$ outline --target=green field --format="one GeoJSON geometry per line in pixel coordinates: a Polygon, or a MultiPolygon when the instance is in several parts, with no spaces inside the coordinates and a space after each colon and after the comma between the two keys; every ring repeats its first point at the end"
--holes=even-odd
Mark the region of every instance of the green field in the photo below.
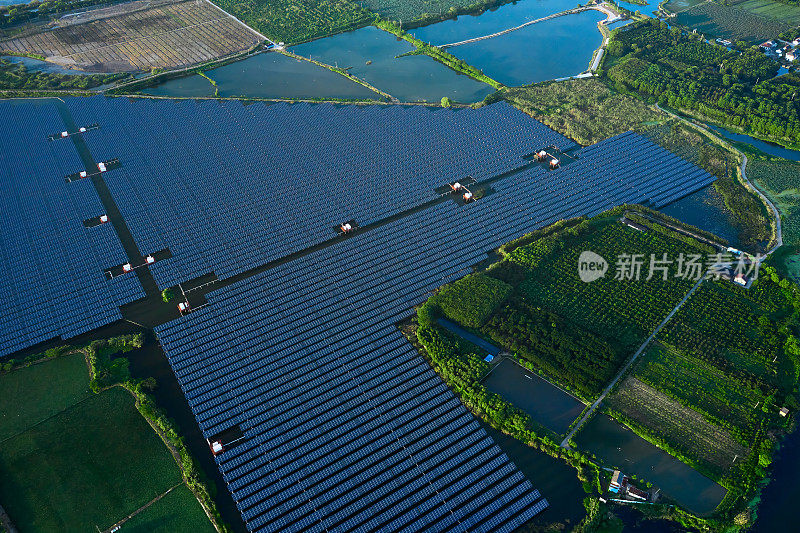
{"type": "Polygon", "coordinates": [[[369,25],[375,16],[357,3],[346,0],[291,0],[287,2],[275,0],[212,0],[219,6],[274,41],[282,41],[288,44],[295,44],[369,25]]]}
{"type": "Polygon", "coordinates": [[[708,36],[720,37],[735,41],[746,41],[750,43],[759,43],[772,38],[800,23],[800,7],[781,4],[767,0],[747,0],[743,2],[726,5],[714,2],[705,2],[679,13],[677,19],[678,23],[692,30],[696,29],[708,36]]]}
{"type": "Polygon", "coordinates": [[[82,353],[58,358],[43,364],[25,367],[0,377],[0,401],[5,405],[0,411],[0,442],[24,431],[37,422],[58,414],[71,406],[89,398],[92,394],[88,386],[89,382],[86,365],[82,353]]]}
{"type": "Polygon", "coordinates": [[[800,246],[800,178],[800,163],[783,160],[750,158],[747,167],[747,175],[759,185],[776,205],[781,214],[784,243],[790,246],[800,246]]]}
{"type": "MultiPolygon", "coordinates": [[[[133,397],[122,388],[112,388],[97,394],[90,392],[88,372],[82,354],[76,354],[20,369],[0,376],[0,413],[4,413],[0,429],[0,501],[21,531],[89,531],[104,530],[175,485],[182,484],[182,476],[172,455],[135,407],[133,397]]],[[[184,503],[173,508],[186,510],[180,521],[211,526],[198,503],[192,509],[184,503]]],[[[147,520],[159,507],[142,512],[141,520],[147,520]]]]}
{"type": "Polygon", "coordinates": [[[747,456],[749,448],[736,441],[728,432],[704,419],[702,415],[634,377],[628,377],[607,399],[606,404],[616,412],[621,414],[624,421],[646,428],[648,433],[660,441],[667,443],[670,448],[677,450],[692,464],[698,463],[703,470],[712,472],[718,477],[723,475],[733,466],[735,458],[747,456]]]}
{"type": "Polygon", "coordinates": [[[172,533],[177,531],[204,532],[211,533],[215,531],[194,495],[185,485],[180,485],[144,511],[125,522],[121,530],[122,533],[172,533]]]}
{"type": "Polygon", "coordinates": [[[642,128],[649,124],[668,120],[668,115],[632,96],[612,91],[607,84],[594,78],[557,82],[548,82],[522,87],[502,89],[498,95],[510,103],[563,134],[583,145],[589,145],[629,130],[642,128]]]}
{"type": "Polygon", "coordinates": [[[669,276],[665,281],[660,274],[647,281],[650,255],[658,256],[705,251],[702,245],[677,240],[658,231],[641,232],[618,223],[621,210],[614,216],[595,219],[533,237],[506,254],[505,260],[492,266],[483,274],[471,276],[443,288],[430,302],[448,318],[469,327],[515,354],[546,376],[583,398],[594,398],[613,377],[622,363],[689,290],[695,281],[669,276]],[[577,272],[579,256],[583,250],[591,250],[605,258],[610,266],[606,276],[590,283],[581,282],[577,272]],[[617,256],[627,253],[642,254],[641,280],[615,279],[617,256]],[[488,283],[475,287],[479,280],[490,280],[501,286],[501,290],[488,283]],[[494,291],[494,297],[485,296],[494,291]]]}
{"type": "Polygon", "coordinates": [[[384,18],[394,21],[401,21],[405,24],[416,21],[432,22],[447,17],[473,10],[472,8],[489,7],[501,4],[508,0],[385,0],[366,0],[361,3],[367,8],[384,18]]]}

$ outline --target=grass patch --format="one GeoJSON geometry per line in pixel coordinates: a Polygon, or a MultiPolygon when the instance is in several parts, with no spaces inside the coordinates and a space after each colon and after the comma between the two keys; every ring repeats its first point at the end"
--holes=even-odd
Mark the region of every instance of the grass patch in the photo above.
{"type": "Polygon", "coordinates": [[[177,531],[208,532],[213,533],[215,530],[205,515],[195,496],[184,484],[173,490],[142,512],[138,514],[124,524],[121,530],[126,533],[171,533],[177,531]]]}
{"type": "Polygon", "coordinates": [[[557,82],[548,82],[515,88],[505,88],[489,98],[502,98],[550,127],[583,145],[589,145],[629,130],[638,129],[645,125],[668,120],[668,115],[634,97],[616,92],[601,81],[593,78],[557,82]]]}
{"type": "Polygon", "coordinates": [[[466,326],[476,328],[482,326],[499,305],[504,301],[511,292],[511,286],[497,279],[481,274],[472,274],[447,286],[440,291],[436,298],[439,305],[446,316],[466,326]]]}
{"type": "MultiPolygon", "coordinates": [[[[98,527],[105,529],[182,480],[172,457],[136,409],[132,396],[122,389],[111,389],[70,406],[67,410],[4,442],[0,448],[0,500],[20,530],[68,531],[89,530],[98,527]]],[[[14,409],[7,398],[3,410],[14,409]]]]}
{"type": "Polygon", "coordinates": [[[88,376],[83,354],[77,353],[59,358],[40,364],[21,368],[0,377],[0,404],[4,404],[4,408],[0,410],[0,442],[30,428],[48,418],[91,396],[88,376]]]}

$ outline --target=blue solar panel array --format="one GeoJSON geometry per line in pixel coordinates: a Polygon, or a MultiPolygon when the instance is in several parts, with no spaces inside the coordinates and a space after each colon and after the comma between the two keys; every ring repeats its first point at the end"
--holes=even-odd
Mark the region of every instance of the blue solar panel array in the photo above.
{"type": "Polygon", "coordinates": [[[105,178],[137,242],[158,242],[171,249],[173,258],[151,268],[157,281],[164,288],[186,280],[186,273],[214,272],[222,279],[334,237],[334,225],[354,218],[361,226],[436,198],[435,188],[471,175],[478,179],[500,174],[524,164],[522,156],[548,145],[570,148],[574,143],[504,103],[472,111],[410,106],[337,106],[329,104],[251,104],[202,101],[178,102],[96,98],[67,101],[78,122],[102,122],[102,134],[86,137],[95,159],[120,158],[123,167],[108,174],[105,178]]]}
{"type": "MultiPolygon", "coordinates": [[[[434,289],[462,276],[490,250],[526,232],[566,217],[596,214],[621,203],[648,202],[657,207],[710,183],[711,176],[635,134],[625,134],[583,149],[506,104],[462,111],[396,106],[276,105],[88,98],[66,100],[78,123],[101,122],[102,128],[86,138],[96,161],[118,157],[123,165],[103,176],[143,253],[169,248],[174,257],[149,266],[162,288],[213,271],[222,279],[334,237],[333,224],[354,218],[362,225],[387,218],[437,197],[434,188],[470,175],[481,181],[523,166],[525,155],[554,144],[578,157],[554,172],[535,166],[492,182],[493,193],[462,207],[451,201],[435,203],[209,294],[207,305],[156,330],[203,433],[209,438],[238,426],[245,438],[216,459],[249,529],[256,531],[512,531],[543,510],[548,503],[500,450],[395,327],[434,289]]],[[[2,259],[16,266],[12,276],[0,280],[13,305],[0,301],[0,320],[22,336],[43,330],[20,306],[33,291],[51,296],[59,289],[71,297],[50,307],[69,310],[73,329],[81,327],[100,295],[118,304],[142,295],[135,275],[105,281],[96,256],[118,265],[125,256],[109,224],[85,229],[80,221],[102,214],[86,180],[65,184],[62,175],[80,168],[76,155],[54,141],[42,149],[38,130],[25,137],[40,173],[25,172],[21,160],[9,167],[17,180],[3,198],[2,259]],[[22,217],[33,211],[30,182],[42,189],[32,196],[66,207],[45,209],[77,244],[51,235],[22,217]],[[63,249],[69,258],[82,257],[68,282],[51,283],[43,263],[53,259],[50,249],[63,249]],[[39,233],[46,242],[32,253],[31,239],[39,233]]],[[[52,113],[38,122],[47,132],[59,130],[52,113]]],[[[119,316],[112,313],[95,320],[110,322],[119,316]]],[[[6,335],[0,346],[14,349],[6,335]]],[[[52,332],[65,325],[53,321],[52,332]]]]}
{"type": "Polygon", "coordinates": [[[120,319],[119,303],[137,293],[128,283],[109,285],[103,274],[106,253],[115,253],[113,240],[93,241],[92,230],[84,227],[83,220],[103,213],[100,201],[89,180],[68,184],[64,179],[65,175],[84,168],[70,139],[49,141],[47,135],[65,129],[54,104],[27,102],[4,102],[0,107],[0,122],[7,125],[0,134],[0,175],[5,180],[0,190],[0,260],[3,266],[0,285],[0,357],[59,336],[68,338],[120,319]]]}
{"type": "Polygon", "coordinates": [[[492,183],[496,192],[472,204],[441,203],[210,294],[208,306],[158,329],[158,334],[204,434],[209,438],[236,425],[244,430],[246,442],[218,457],[219,466],[250,529],[267,531],[338,530],[512,530],[544,508],[546,502],[495,447],[398,332],[395,325],[438,286],[462,276],[490,250],[523,233],[563,218],[597,214],[615,205],[648,200],[658,202],[709,183],[711,178],[694,167],[683,169],[681,159],[627,133],[578,152],[578,160],[553,172],[538,166],[492,183]],[[381,491],[387,480],[395,480],[390,489],[381,491]],[[419,501],[431,504],[419,510],[419,501]]]}

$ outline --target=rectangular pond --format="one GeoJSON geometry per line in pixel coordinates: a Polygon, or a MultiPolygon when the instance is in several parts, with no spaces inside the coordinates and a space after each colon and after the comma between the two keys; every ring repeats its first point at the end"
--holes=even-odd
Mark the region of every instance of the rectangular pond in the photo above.
{"type": "MultiPolygon", "coordinates": [[[[334,72],[306,61],[302,61],[277,53],[270,52],[252,56],[246,59],[207,71],[206,75],[217,83],[219,97],[289,98],[304,99],[323,98],[350,99],[383,99],[379,94],[334,72]]],[[[198,75],[170,80],[158,86],[144,90],[143,93],[156,96],[193,97],[214,96],[214,86],[206,79],[198,75]]]]}
{"type": "Polygon", "coordinates": [[[682,462],[638,436],[634,432],[605,415],[599,414],[589,420],[574,439],[580,449],[593,453],[608,466],[617,467],[627,474],[649,481],[662,490],[664,494],[692,512],[702,515],[710,513],[719,505],[726,493],[726,489],[682,462]]]}
{"type": "Polygon", "coordinates": [[[503,359],[483,381],[487,389],[500,395],[530,415],[534,420],[559,434],[565,434],[571,424],[580,414],[585,406],[581,401],[532,372],[524,368],[510,359],[503,359]]]}
{"type": "Polygon", "coordinates": [[[300,56],[307,57],[342,68],[347,68],[350,73],[403,101],[417,101],[438,102],[445,96],[459,102],[470,103],[479,101],[495,90],[491,86],[456,72],[424,55],[396,57],[414,49],[413,45],[375,27],[371,26],[292,47],[291,51],[300,56]]]}
{"type": "Polygon", "coordinates": [[[603,39],[596,25],[606,16],[598,11],[586,11],[534,24],[500,36],[459,46],[448,48],[448,52],[481,70],[490,77],[508,86],[519,86],[578,74],[588,69],[595,50],[601,45],[603,39]]]}

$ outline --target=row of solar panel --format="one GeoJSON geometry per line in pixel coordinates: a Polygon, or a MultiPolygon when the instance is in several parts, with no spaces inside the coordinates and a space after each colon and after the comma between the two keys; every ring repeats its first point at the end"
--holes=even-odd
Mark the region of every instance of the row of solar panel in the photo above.
{"type": "Polygon", "coordinates": [[[109,284],[102,275],[108,258],[119,263],[119,242],[102,227],[86,229],[82,221],[102,214],[102,205],[89,179],[67,184],[63,175],[82,169],[83,165],[71,139],[47,140],[48,133],[64,130],[58,111],[50,102],[22,102],[4,102],[0,107],[0,119],[19,126],[0,136],[0,168],[7,181],[0,194],[0,255],[7,275],[0,277],[0,291],[4,296],[0,305],[0,356],[58,337],[68,338],[120,319],[118,305],[140,294],[141,288],[126,282],[109,284]]]}
{"type": "MultiPolygon", "coordinates": [[[[91,136],[92,152],[120,156],[126,171],[108,174],[107,180],[126,218],[147,212],[160,228],[141,220],[130,226],[137,240],[161,239],[173,251],[173,259],[153,269],[160,285],[171,285],[183,280],[187,270],[203,266],[196,258],[202,256],[219,277],[225,277],[332,237],[332,225],[341,219],[376,220],[435,197],[434,188],[469,174],[492,175],[521,164],[520,156],[546,144],[574,144],[523,114],[504,105],[468,113],[456,112],[434,113],[406,108],[394,112],[400,122],[365,128],[371,112],[382,117],[384,111],[316,106],[252,106],[187,103],[183,105],[159,104],[183,115],[180,121],[165,123],[140,102],[100,102],[110,108],[106,116],[120,116],[119,128],[105,127],[102,136],[91,136]],[[264,123],[271,123],[273,135],[252,137],[253,128],[261,129],[264,123]],[[146,137],[127,134],[126,127],[148,130],[146,137]],[[217,129],[208,130],[208,122],[222,122],[217,129]]],[[[76,113],[85,112],[88,102],[70,102],[76,113]]]]}

